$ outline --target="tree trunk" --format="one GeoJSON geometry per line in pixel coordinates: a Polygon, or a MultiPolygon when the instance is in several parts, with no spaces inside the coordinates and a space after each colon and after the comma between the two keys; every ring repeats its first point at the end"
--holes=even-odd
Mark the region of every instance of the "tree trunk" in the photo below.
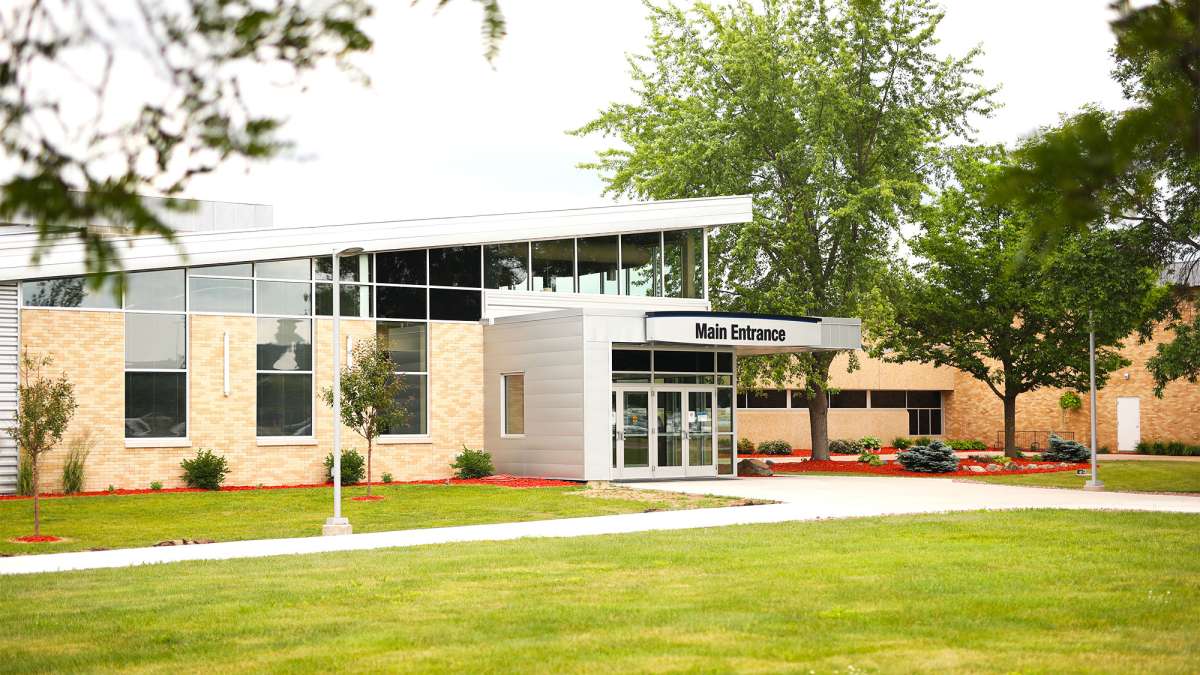
{"type": "Polygon", "coordinates": [[[367,488],[366,495],[371,496],[372,466],[372,460],[373,446],[372,439],[368,437],[367,477],[367,488]]]}
{"type": "Polygon", "coordinates": [[[34,536],[40,536],[40,514],[39,491],[39,470],[35,455],[30,454],[34,518],[34,536]]]}
{"type": "Polygon", "coordinates": [[[1004,452],[1007,457],[1018,457],[1018,452],[1015,441],[1016,421],[1016,394],[1007,394],[1003,397],[1004,423],[1004,452]]]}
{"type": "Polygon", "coordinates": [[[810,420],[810,431],[812,450],[812,459],[820,461],[830,459],[828,447],[828,396],[825,388],[814,384],[808,407],[810,420]]]}

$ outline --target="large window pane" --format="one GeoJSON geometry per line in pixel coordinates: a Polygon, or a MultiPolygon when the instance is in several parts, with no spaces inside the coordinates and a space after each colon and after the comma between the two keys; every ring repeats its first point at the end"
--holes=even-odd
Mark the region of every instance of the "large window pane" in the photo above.
{"type": "Polygon", "coordinates": [[[761,390],[751,391],[746,394],[746,408],[770,408],[775,409],[787,407],[787,390],[771,389],[769,390],[761,390]]]}
{"type": "Polygon", "coordinates": [[[524,406],[525,386],[523,373],[502,375],[504,409],[503,424],[503,434],[516,435],[524,434],[524,406]]]}
{"type": "Polygon", "coordinates": [[[388,353],[396,372],[427,372],[427,324],[408,322],[381,322],[377,326],[377,336],[386,343],[388,353]]]}
{"type": "Polygon", "coordinates": [[[235,279],[192,277],[189,279],[190,295],[190,310],[198,312],[253,313],[253,282],[248,279],[235,279]]]}
{"type": "Polygon", "coordinates": [[[533,281],[532,286],[533,291],[574,292],[574,240],[570,239],[532,242],[533,281]]]}
{"type": "MultiPolygon", "coordinates": [[[[354,282],[370,282],[370,253],[351,256],[342,256],[339,262],[339,273],[341,281],[354,282]]],[[[320,281],[332,281],[332,256],[325,256],[313,259],[314,279],[320,281]]]]}
{"type": "Polygon", "coordinates": [[[618,290],[618,236],[613,236],[582,238],[577,239],[579,287],[580,293],[607,294],[616,294],[618,290]]]}
{"type": "Polygon", "coordinates": [[[391,435],[422,435],[427,434],[427,421],[428,379],[426,375],[399,375],[403,385],[402,389],[397,398],[400,409],[404,411],[402,423],[389,427],[384,433],[391,435]]]}
{"type": "Polygon", "coordinates": [[[717,352],[717,372],[722,373],[733,373],[733,354],[730,352],[717,352]]]}
{"type": "Polygon", "coordinates": [[[829,401],[830,408],[866,408],[867,398],[866,390],[842,390],[837,393],[830,394],[829,401]]]}
{"type": "Polygon", "coordinates": [[[421,288],[377,286],[376,290],[378,307],[377,316],[381,318],[420,319],[427,319],[427,289],[421,288]]]}
{"type": "Polygon", "coordinates": [[[243,263],[239,264],[215,265],[188,268],[188,272],[189,276],[201,275],[214,276],[251,277],[253,268],[251,263],[243,263]]]}
{"type": "Polygon", "coordinates": [[[612,371],[633,371],[648,372],[652,370],[651,361],[652,352],[648,350],[612,349],[612,371]]]}
{"type": "Polygon", "coordinates": [[[312,396],[311,375],[307,374],[257,374],[257,435],[262,437],[283,436],[309,436],[313,435],[312,418],[312,396]]]}
{"type": "Polygon", "coordinates": [[[131,273],[126,276],[125,308],[133,310],[185,311],[184,295],[185,283],[185,273],[182,269],[131,273]]]}
{"type": "Polygon", "coordinates": [[[115,280],[111,277],[106,280],[100,289],[96,290],[89,288],[85,277],[72,277],[37,281],[27,281],[22,284],[23,305],[31,307],[52,307],[114,309],[120,309],[120,299],[115,290],[115,280]]]}
{"type": "Polygon", "coordinates": [[[714,352],[688,351],[654,350],[654,372],[667,372],[710,373],[714,372],[714,352]]]}
{"type": "Polygon", "coordinates": [[[661,245],[659,232],[621,235],[621,259],[620,282],[622,294],[636,296],[661,296],[660,281],[660,251],[661,245]]]}
{"type": "Polygon", "coordinates": [[[734,399],[733,394],[733,389],[729,388],[719,388],[717,394],[717,432],[733,432],[733,419],[734,415],[733,406],[734,399]]]}
{"type": "Polygon", "coordinates": [[[906,392],[902,390],[871,390],[870,400],[871,408],[886,408],[897,409],[906,407],[906,392]]]}
{"type": "Polygon", "coordinates": [[[437,286],[449,286],[481,288],[481,248],[477,246],[456,246],[429,250],[429,270],[430,284],[437,286]]]}
{"type": "Polygon", "coordinates": [[[259,278],[274,279],[285,279],[306,280],[310,279],[311,271],[311,263],[309,258],[260,262],[255,263],[255,276],[259,278]]]}
{"type": "Polygon", "coordinates": [[[311,314],[311,285],[307,283],[256,281],[258,299],[257,314],[272,314],[306,316],[311,314]]]}
{"type": "Polygon", "coordinates": [[[663,233],[664,249],[664,267],[665,295],[668,297],[703,298],[703,229],[697,228],[689,230],[668,231],[663,233]]]}
{"type": "Polygon", "coordinates": [[[810,400],[806,390],[790,390],[791,408],[796,409],[803,409],[807,410],[809,408],[810,400]]]}
{"type": "Polygon", "coordinates": [[[515,290],[527,290],[529,274],[529,242],[518,242],[484,246],[484,259],[485,287],[494,289],[515,290]]]}
{"type": "Polygon", "coordinates": [[[127,369],[186,369],[186,315],[125,313],[125,360],[127,369]]]}
{"type": "Polygon", "coordinates": [[[941,391],[907,391],[907,406],[910,408],[941,408],[941,391]]]}
{"type": "Polygon", "coordinates": [[[477,321],[481,319],[482,313],[482,295],[480,291],[457,290],[432,288],[430,292],[430,318],[436,320],[477,321]]]}
{"type": "Polygon", "coordinates": [[[733,435],[718,435],[717,446],[717,458],[718,474],[723,475],[728,475],[732,474],[734,469],[733,462],[733,454],[734,448],[733,435]]]}
{"type": "MultiPolygon", "coordinates": [[[[341,316],[355,318],[371,318],[371,299],[370,286],[363,285],[343,284],[339,287],[341,296],[339,309],[341,316]]],[[[317,314],[321,316],[332,316],[332,303],[333,295],[332,284],[324,283],[317,283],[316,288],[316,306],[317,314]]]]}
{"type": "Polygon", "coordinates": [[[378,283],[421,285],[426,284],[426,249],[413,250],[379,253],[375,255],[376,275],[378,283]]]}
{"type": "Polygon", "coordinates": [[[257,321],[257,370],[296,371],[312,371],[311,321],[303,319],[289,319],[261,318],[257,321]]]}
{"type": "Polygon", "coordinates": [[[133,438],[186,437],[186,373],[125,372],[125,437],[133,438]]]}

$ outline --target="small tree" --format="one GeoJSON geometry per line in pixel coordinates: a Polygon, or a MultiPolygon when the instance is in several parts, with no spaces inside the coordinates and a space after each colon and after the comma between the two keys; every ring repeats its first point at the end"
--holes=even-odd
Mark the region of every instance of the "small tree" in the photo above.
{"type": "Polygon", "coordinates": [[[15,423],[6,430],[14,438],[25,455],[31,468],[34,515],[34,536],[40,535],[39,462],[41,455],[49,451],[61,441],[67,426],[77,407],[72,384],[64,373],[56,379],[44,374],[43,369],[49,367],[53,360],[49,357],[32,357],[27,351],[22,354],[19,370],[18,407],[15,423]]]}
{"type": "MultiPolygon", "coordinates": [[[[406,389],[403,381],[395,375],[395,367],[391,359],[384,339],[377,338],[356,344],[352,352],[354,361],[341,372],[341,417],[343,423],[365,439],[367,443],[367,492],[369,496],[372,474],[371,464],[374,440],[387,428],[404,424],[408,413],[399,405],[399,399],[406,389]]],[[[333,406],[333,389],[327,386],[321,393],[326,405],[333,406]]]]}

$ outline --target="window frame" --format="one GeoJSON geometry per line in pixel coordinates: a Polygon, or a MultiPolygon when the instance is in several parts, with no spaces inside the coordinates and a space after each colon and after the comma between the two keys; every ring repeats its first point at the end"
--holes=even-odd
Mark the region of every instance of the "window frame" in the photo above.
{"type": "Polygon", "coordinates": [[[376,336],[381,323],[401,323],[420,324],[424,326],[425,371],[407,371],[397,370],[393,371],[393,375],[416,375],[425,377],[425,397],[424,406],[425,418],[424,423],[425,429],[424,433],[404,434],[385,433],[379,436],[378,442],[387,444],[406,443],[428,443],[433,441],[429,428],[431,423],[430,414],[429,395],[431,388],[431,366],[432,356],[430,348],[431,344],[431,320],[376,319],[376,336]]]}
{"type": "Polygon", "coordinates": [[[254,372],[255,398],[255,437],[258,445],[283,445],[294,444],[299,445],[316,443],[318,420],[315,402],[316,391],[317,351],[317,341],[318,327],[316,323],[317,316],[260,315],[255,314],[255,368],[254,372]],[[260,401],[258,394],[258,380],[260,375],[308,376],[310,385],[309,389],[310,421],[311,431],[306,435],[259,435],[257,421],[260,401]],[[288,371],[259,369],[258,364],[258,327],[263,319],[270,320],[285,319],[304,320],[309,322],[310,338],[310,366],[308,370],[296,370],[288,371]]]}
{"type": "Polygon", "coordinates": [[[124,310],[124,297],[121,298],[121,309],[108,311],[119,311],[123,314],[122,358],[123,366],[122,377],[123,409],[122,422],[127,418],[127,401],[128,393],[126,377],[129,373],[157,373],[182,374],[184,378],[183,397],[184,397],[183,418],[185,429],[183,436],[124,436],[125,448],[189,447],[193,444],[190,439],[191,423],[190,389],[191,385],[190,369],[192,362],[191,323],[189,316],[187,287],[185,282],[184,311],[148,310],[124,310]],[[128,337],[125,333],[129,314],[149,314],[175,316],[183,316],[184,354],[184,367],[180,369],[142,368],[128,368],[125,351],[128,347],[128,337]]]}
{"type": "Polygon", "coordinates": [[[525,426],[526,418],[525,412],[526,408],[526,371],[514,371],[512,372],[504,372],[500,374],[500,416],[501,438],[510,439],[520,439],[526,436],[525,426]],[[521,432],[509,432],[508,405],[509,377],[520,377],[522,382],[521,395],[522,404],[521,415],[521,432]]]}

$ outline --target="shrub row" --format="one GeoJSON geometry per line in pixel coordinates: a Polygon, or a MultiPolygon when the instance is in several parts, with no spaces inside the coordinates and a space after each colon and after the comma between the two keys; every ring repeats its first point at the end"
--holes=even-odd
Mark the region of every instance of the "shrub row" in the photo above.
{"type": "Polygon", "coordinates": [[[1136,449],[1136,454],[1151,455],[1188,456],[1200,456],[1200,445],[1195,445],[1189,444],[1179,441],[1142,441],[1137,444],[1136,449]]]}

